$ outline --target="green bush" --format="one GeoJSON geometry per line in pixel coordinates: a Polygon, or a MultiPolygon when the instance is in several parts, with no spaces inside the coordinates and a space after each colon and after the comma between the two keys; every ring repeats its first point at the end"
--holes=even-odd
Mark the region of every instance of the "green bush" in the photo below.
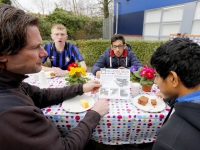
{"type": "Polygon", "coordinates": [[[126,43],[130,44],[135,54],[140,61],[143,65],[145,64],[149,66],[150,66],[150,60],[151,56],[157,47],[158,47],[162,44],[166,42],[164,41],[148,41],[140,40],[136,40],[134,41],[127,41],[126,43]]]}
{"type": "Polygon", "coordinates": [[[106,40],[80,40],[76,41],[76,44],[79,49],[79,50],[81,53],[88,67],[89,66],[93,66],[93,65],[96,61],[110,45],[110,41],[106,40]]]}
{"type": "Polygon", "coordinates": [[[40,32],[43,39],[50,39],[51,26],[54,24],[62,24],[67,28],[68,38],[71,39],[75,40],[82,39],[98,39],[102,37],[102,33],[103,19],[99,18],[91,18],[87,16],[83,15],[76,15],[72,12],[68,11],[66,11],[60,8],[56,8],[53,13],[50,14],[44,17],[42,16],[38,16],[41,22],[40,28],[40,32]]]}
{"type": "MultiPolygon", "coordinates": [[[[97,60],[103,53],[103,52],[109,48],[110,44],[110,40],[78,40],[74,41],[67,41],[77,46],[87,65],[87,66],[92,67],[93,65],[97,60]]],[[[162,44],[166,42],[164,41],[150,41],[138,40],[134,40],[132,41],[126,41],[132,48],[135,54],[142,64],[145,65],[150,66],[150,63],[149,63],[151,56],[156,48],[160,46],[162,44]]],[[[49,41],[43,41],[43,44],[47,42],[49,41]]]]}

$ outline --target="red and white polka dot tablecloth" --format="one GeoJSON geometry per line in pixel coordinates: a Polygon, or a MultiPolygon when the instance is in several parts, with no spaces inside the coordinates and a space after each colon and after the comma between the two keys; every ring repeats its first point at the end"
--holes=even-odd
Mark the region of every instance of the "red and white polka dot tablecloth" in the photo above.
{"type": "MultiPolygon", "coordinates": [[[[129,97],[131,98],[127,100],[117,99],[109,99],[110,110],[108,114],[102,117],[92,136],[92,139],[100,143],[111,145],[131,144],[135,144],[146,143],[155,141],[157,132],[161,126],[170,109],[171,108],[167,107],[161,112],[155,113],[151,113],[143,111],[139,109],[134,106],[132,101],[133,97],[129,97]]],[[[86,112],[78,113],[72,113],[68,112],[62,108],[62,104],[58,104],[60,105],[55,105],[42,109],[45,116],[57,127],[60,132],[62,136],[66,136],[69,131],[76,127],[79,122],[84,118],[86,112]]],[[[57,77],[56,78],[48,79],[51,88],[67,86],[63,77],[57,77]]],[[[25,81],[33,85],[39,86],[38,81],[35,81],[31,75],[29,78],[25,79],[25,81]]],[[[151,92],[146,94],[154,95],[158,90],[156,85],[153,85],[151,92]]],[[[94,95],[90,93],[84,94],[90,96],[97,100],[98,100],[98,94],[94,95]]],[[[87,76],[93,79],[97,79],[90,73],[88,73],[87,76]]]]}

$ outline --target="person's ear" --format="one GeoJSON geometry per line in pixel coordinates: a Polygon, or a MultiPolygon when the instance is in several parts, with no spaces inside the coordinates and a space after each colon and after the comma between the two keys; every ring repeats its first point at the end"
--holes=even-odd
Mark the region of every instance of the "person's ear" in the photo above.
{"type": "Polygon", "coordinates": [[[126,49],[126,44],[124,44],[124,49],[126,49]]]}
{"type": "Polygon", "coordinates": [[[0,55],[0,62],[7,62],[7,59],[5,55],[1,54],[0,55]]]}
{"type": "Polygon", "coordinates": [[[66,41],[68,39],[68,35],[66,33],[66,41]]]}
{"type": "Polygon", "coordinates": [[[112,43],[110,47],[111,47],[111,50],[113,50],[113,48],[112,43]]]}
{"type": "Polygon", "coordinates": [[[180,79],[176,72],[172,71],[171,70],[169,76],[170,74],[169,78],[171,83],[172,83],[172,87],[174,87],[174,88],[178,86],[180,83],[180,79]]]}
{"type": "Polygon", "coordinates": [[[53,34],[50,34],[52,41],[53,39],[53,34]]]}

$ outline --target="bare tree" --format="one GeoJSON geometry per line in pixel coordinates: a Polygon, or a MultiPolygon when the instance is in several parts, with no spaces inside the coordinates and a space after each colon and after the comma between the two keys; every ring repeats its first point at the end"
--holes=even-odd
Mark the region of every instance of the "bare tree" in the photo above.
{"type": "Polygon", "coordinates": [[[99,12],[99,4],[98,7],[94,0],[89,0],[85,1],[81,0],[59,0],[59,6],[62,8],[67,11],[71,11],[75,13],[73,14],[78,14],[87,15],[91,17],[96,16],[98,16],[99,12]]]}
{"type": "Polygon", "coordinates": [[[13,6],[14,6],[27,12],[31,12],[29,10],[24,7],[16,0],[11,0],[13,6]]]}
{"type": "Polygon", "coordinates": [[[58,3],[59,6],[63,9],[67,11],[72,11],[73,13],[73,9],[72,2],[68,0],[59,0],[58,3]]]}
{"type": "Polygon", "coordinates": [[[49,4],[49,0],[36,0],[38,1],[35,0],[34,3],[38,6],[39,10],[40,11],[41,11],[43,15],[45,14],[45,10],[48,6],[47,5],[49,4]]]}
{"type": "Polygon", "coordinates": [[[24,4],[23,6],[17,1],[19,0],[11,0],[13,5],[17,7],[26,11],[26,12],[30,12],[30,11],[34,12],[38,12],[44,15],[45,14],[47,14],[51,11],[49,10],[53,10],[58,7],[63,9],[67,11],[71,11],[78,15],[80,14],[85,15],[87,15],[91,17],[97,16],[100,17],[105,18],[110,17],[113,11],[113,7],[112,2],[115,0],[96,0],[98,1],[90,0],[84,0],[86,1],[80,0],[56,0],[56,3],[55,0],[27,0],[25,1],[29,1],[33,6],[31,9],[26,8],[26,7],[24,4]],[[34,5],[35,7],[36,5],[35,11],[34,11],[34,5]]]}
{"type": "Polygon", "coordinates": [[[55,9],[57,4],[54,0],[27,0],[22,3],[22,0],[21,3],[17,0],[10,0],[12,1],[12,5],[13,5],[21,9],[22,9],[27,12],[32,12],[33,14],[33,12],[42,14],[45,15],[43,14],[48,14],[51,10],[55,9]]]}
{"type": "Polygon", "coordinates": [[[98,2],[102,15],[103,13],[104,18],[108,18],[112,15],[113,11],[113,4],[114,0],[98,0],[98,2]]]}

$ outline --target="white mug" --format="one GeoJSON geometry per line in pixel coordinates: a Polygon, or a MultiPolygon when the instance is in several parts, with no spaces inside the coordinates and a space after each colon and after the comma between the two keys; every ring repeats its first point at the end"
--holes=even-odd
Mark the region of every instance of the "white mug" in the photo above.
{"type": "Polygon", "coordinates": [[[132,82],[134,83],[131,83],[132,95],[135,96],[139,95],[141,86],[140,83],[136,82],[132,82]]]}
{"type": "Polygon", "coordinates": [[[35,81],[39,81],[39,73],[36,73],[32,74],[33,78],[35,81]]]}
{"type": "Polygon", "coordinates": [[[49,87],[49,83],[48,82],[44,71],[43,70],[39,72],[39,80],[40,88],[48,88],[49,87]]]}

